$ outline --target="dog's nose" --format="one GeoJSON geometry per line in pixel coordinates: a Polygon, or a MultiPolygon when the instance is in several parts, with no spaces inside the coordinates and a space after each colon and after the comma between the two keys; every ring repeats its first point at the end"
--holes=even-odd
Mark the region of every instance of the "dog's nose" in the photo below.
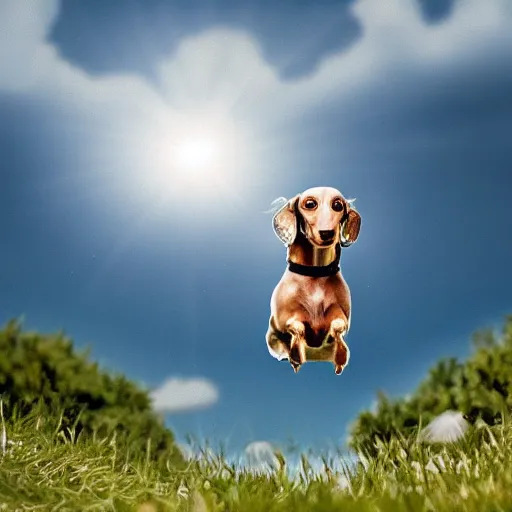
{"type": "Polygon", "coordinates": [[[334,230],[320,230],[319,233],[320,237],[322,240],[323,241],[328,241],[334,238],[335,232],[334,230]]]}

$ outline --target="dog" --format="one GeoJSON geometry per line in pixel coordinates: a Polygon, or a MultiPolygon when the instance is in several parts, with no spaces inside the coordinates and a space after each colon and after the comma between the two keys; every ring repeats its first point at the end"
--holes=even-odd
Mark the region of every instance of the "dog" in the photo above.
{"type": "Polygon", "coordinates": [[[353,200],[347,200],[337,189],[329,187],[315,187],[307,190],[287,201],[273,216],[273,228],[276,235],[287,248],[287,267],[272,294],[270,304],[271,311],[266,339],[268,350],[273,357],[281,361],[289,361],[296,374],[306,361],[329,361],[333,363],[336,375],[340,375],[350,360],[350,351],[344,339],[350,329],[351,301],[350,290],[340,271],[341,250],[353,244],[358,239],[362,218],[353,205],[353,200]]]}

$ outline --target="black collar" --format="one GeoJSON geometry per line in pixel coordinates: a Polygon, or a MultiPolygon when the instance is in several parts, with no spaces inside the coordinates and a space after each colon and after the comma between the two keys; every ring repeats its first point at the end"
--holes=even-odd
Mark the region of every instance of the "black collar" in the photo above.
{"type": "Polygon", "coordinates": [[[341,270],[339,265],[341,253],[341,248],[338,244],[336,247],[336,257],[334,261],[328,265],[324,266],[302,265],[288,260],[288,271],[305,276],[314,278],[327,277],[332,276],[336,274],[341,270]]]}
{"type": "Polygon", "coordinates": [[[338,273],[340,270],[340,268],[337,260],[326,266],[311,266],[298,264],[290,261],[288,263],[288,270],[294,273],[309,277],[313,277],[316,278],[332,276],[338,273]]]}

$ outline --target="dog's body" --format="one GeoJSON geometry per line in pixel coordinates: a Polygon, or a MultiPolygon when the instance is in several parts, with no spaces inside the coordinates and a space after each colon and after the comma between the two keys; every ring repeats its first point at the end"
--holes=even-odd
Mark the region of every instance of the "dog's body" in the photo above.
{"type": "Polygon", "coordinates": [[[351,302],[350,290],[340,271],[341,247],[347,247],[356,241],[359,234],[361,219],[358,213],[337,189],[326,187],[318,187],[307,190],[291,199],[274,215],[273,221],[275,233],[288,248],[288,267],[273,292],[270,305],[271,312],[266,339],[270,354],[279,360],[289,360],[296,373],[305,361],[331,361],[334,365],[336,374],[340,374],[349,361],[350,351],[344,340],[350,326],[351,302]]]}

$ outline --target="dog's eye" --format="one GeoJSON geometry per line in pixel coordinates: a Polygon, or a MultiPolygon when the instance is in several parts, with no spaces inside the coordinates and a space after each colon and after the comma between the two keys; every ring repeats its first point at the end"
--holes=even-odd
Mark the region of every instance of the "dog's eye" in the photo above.
{"type": "Polygon", "coordinates": [[[334,211],[339,212],[343,211],[344,207],[343,202],[338,199],[337,199],[335,200],[334,200],[331,206],[334,211]]]}
{"type": "Polygon", "coordinates": [[[309,209],[313,209],[317,207],[317,201],[313,199],[307,199],[304,203],[304,208],[309,209]]]}

